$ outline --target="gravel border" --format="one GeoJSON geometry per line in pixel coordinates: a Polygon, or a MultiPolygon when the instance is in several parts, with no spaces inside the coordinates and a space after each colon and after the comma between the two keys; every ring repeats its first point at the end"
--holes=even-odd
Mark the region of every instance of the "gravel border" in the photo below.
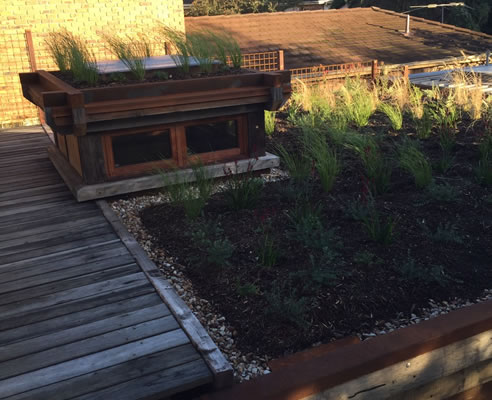
{"type": "MultiPolygon", "coordinates": [[[[156,239],[146,231],[139,217],[140,211],[149,206],[165,203],[169,200],[164,194],[145,194],[140,196],[123,199],[107,201],[122,221],[128,230],[132,234],[158,267],[164,276],[174,287],[177,292],[196,316],[227,359],[233,367],[235,379],[239,382],[246,381],[258,376],[271,373],[268,364],[269,358],[265,355],[249,353],[245,354],[236,348],[234,339],[238,333],[215,308],[211,303],[197,295],[190,280],[186,278],[183,267],[177,258],[168,255],[164,249],[160,248],[156,239]]],[[[453,310],[484,301],[492,299],[492,289],[486,289],[482,296],[472,300],[454,299],[450,301],[436,302],[431,299],[428,307],[419,310],[418,314],[405,315],[401,314],[397,318],[387,321],[378,321],[373,331],[357,333],[360,339],[365,340],[448,313],[453,310]]],[[[265,182],[272,182],[285,179],[289,176],[282,170],[275,168],[268,174],[261,175],[265,182]]],[[[223,185],[218,185],[220,191],[223,185]]]]}

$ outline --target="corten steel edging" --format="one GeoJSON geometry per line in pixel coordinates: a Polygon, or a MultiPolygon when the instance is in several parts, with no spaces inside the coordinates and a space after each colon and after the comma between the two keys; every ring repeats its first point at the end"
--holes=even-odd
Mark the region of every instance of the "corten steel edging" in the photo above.
{"type": "Polygon", "coordinates": [[[492,300],[463,308],[421,323],[404,328],[382,336],[356,344],[346,346],[319,357],[284,368],[246,383],[234,386],[230,389],[203,397],[204,400],[261,400],[266,399],[273,400],[300,399],[326,390],[371,373],[454,343],[492,329],[492,300]]]}

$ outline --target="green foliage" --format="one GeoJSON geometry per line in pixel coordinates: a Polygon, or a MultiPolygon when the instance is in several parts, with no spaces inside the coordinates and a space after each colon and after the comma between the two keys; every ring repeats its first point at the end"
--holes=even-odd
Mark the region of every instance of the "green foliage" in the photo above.
{"type": "Polygon", "coordinates": [[[264,111],[265,125],[265,131],[266,135],[270,136],[274,134],[275,128],[275,122],[276,112],[274,111],[270,111],[266,110],[264,111]]]}
{"type": "MultiPolygon", "coordinates": [[[[228,265],[228,261],[234,252],[234,247],[228,239],[223,237],[223,231],[220,225],[216,224],[212,221],[198,225],[197,224],[191,234],[192,242],[196,248],[202,251],[206,254],[206,260],[208,264],[215,267],[223,267],[228,265]]],[[[201,259],[196,262],[204,262],[201,259]]]]}
{"type": "Polygon", "coordinates": [[[276,150],[289,174],[295,183],[301,184],[307,180],[311,172],[312,168],[312,160],[304,154],[296,154],[292,151],[288,151],[285,147],[280,144],[276,146],[276,150]]]}
{"type": "Polygon", "coordinates": [[[200,71],[203,73],[210,73],[212,70],[213,64],[216,57],[217,50],[212,41],[213,37],[210,33],[203,31],[195,31],[186,35],[187,45],[189,53],[198,62],[200,71]]]}
{"type": "Polygon", "coordinates": [[[272,12],[281,11],[285,9],[293,7],[300,3],[300,0],[285,0],[281,2],[270,0],[229,0],[225,1],[217,0],[195,0],[192,5],[188,15],[191,16],[217,15],[228,14],[272,12]]]}
{"type": "Polygon", "coordinates": [[[162,80],[164,81],[169,79],[169,74],[165,71],[155,71],[154,73],[154,77],[160,80],[162,80]]]}
{"type": "Polygon", "coordinates": [[[186,33],[161,25],[159,29],[165,40],[171,44],[177,54],[171,54],[171,56],[179,68],[187,75],[190,71],[190,58],[192,57],[198,62],[201,73],[210,73],[216,60],[220,61],[225,69],[229,62],[237,69],[241,67],[242,63],[242,53],[240,48],[238,42],[225,32],[221,33],[205,30],[193,31],[186,33]]]}
{"type": "Polygon", "coordinates": [[[249,297],[257,295],[259,293],[259,289],[255,284],[247,282],[248,283],[242,284],[238,281],[236,285],[236,291],[239,296],[244,297],[249,297]]]}
{"type": "Polygon", "coordinates": [[[450,94],[445,98],[439,93],[437,88],[432,91],[426,91],[429,96],[434,96],[434,99],[429,104],[429,111],[433,119],[439,130],[439,134],[449,140],[454,137],[457,127],[458,122],[461,117],[460,110],[457,105],[453,94],[450,94]]]}
{"type": "Polygon", "coordinates": [[[401,129],[403,124],[403,116],[402,111],[397,104],[381,103],[378,108],[388,117],[390,123],[393,130],[397,131],[401,129]]]}
{"type": "Polygon", "coordinates": [[[127,36],[125,38],[115,35],[111,35],[105,34],[103,37],[112,53],[125,65],[137,80],[145,80],[145,59],[153,55],[153,46],[143,35],[138,38],[127,36]]]}
{"type": "Polygon", "coordinates": [[[409,254],[407,259],[398,268],[401,274],[401,278],[402,280],[416,283],[437,284],[443,287],[447,286],[450,282],[450,278],[446,275],[443,267],[438,265],[432,265],[425,267],[417,264],[417,262],[409,254]]]}
{"type": "Polygon", "coordinates": [[[279,250],[277,245],[271,233],[269,232],[265,232],[262,238],[259,243],[258,250],[258,259],[261,265],[265,267],[270,268],[276,265],[279,255],[279,250]]]}
{"type": "Polygon", "coordinates": [[[346,119],[351,121],[358,127],[360,128],[368,125],[369,121],[377,106],[374,93],[369,90],[366,82],[359,79],[347,79],[344,85],[339,92],[344,108],[341,108],[342,112],[346,115],[346,119]]]}
{"type": "Polygon", "coordinates": [[[268,305],[265,311],[267,315],[272,317],[295,325],[299,328],[307,329],[309,325],[306,319],[306,315],[308,303],[308,298],[297,296],[297,292],[287,287],[285,283],[275,282],[271,291],[266,294],[268,305]]]}
{"type": "Polygon", "coordinates": [[[182,32],[169,27],[164,25],[160,25],[159,30],[162,35],[167,42],[173,47],[177,54],[170,54],[177,67],[181,69],[183,73],[189,73],[190,69],[190,58],[192,55],[189,47],[187,41],[187,36],[182,32]]]}
{"type": "Polygon", "coordinates": [[[85,42],[76,36],[66,30],[60,30],[62,31],[50,33],[46,41],[47,45],[52,57],[59,68],[61,72],[70,71],[75,81],[87,84],[93,86],[97,84],[99,78],[96,60],[93,52],[89,51],[85,42]]]}
{"type": "Polygon", "coordinates": [[[394,238],[394,232],[396,224],[396,220],[391,217],[383,218],[375,206],[373,207],[369,207],[366,214],[362,218],[362,223],[366,230],[369,236],[373,241],[386,245],[390,244],[394,238]]]}
{"type": "Polygon", "coordinates": [[[492,184],[492,136],[486,136],[479,146],[480,157],[476,171],[477,177],[480,183],[484,185],[491,186],[492,184]]]}
{"type": "Polygon", "coordinates": [[[428,235],[433,241],[445,243],[463,244],[463,237],[459,232],[457,226],[449,222],[444,223],[439,223],[439,224],[435,232],[428,231],[428,235]]]}
{"type": "Polygon", "coordinates": [[[233,210],[248,209],[254,208],[260,198],[263,187],[263,180],[254,176],[252,171],[253,163],[249,162],[247,170],[244,174],[239,172],[237,162],[235,165],[235,169],[234,171],[230,168],[225,169],[225,175],[227,179],[225,183],[225,195],[228,200],[230,206],[233,210]]]}
{"type": "Polygon", "coordinates": [[[427,195],[433,200],[439,202],[452,202],[456,201],[458,196],[458,192],[455,187],[447,183],[441,184],[431,183],[427,188],[427,195]]]}
{"type": "Polygon", "coordinates": [[[422,114],[421,118],[414,118],[413,120],[415,125],[417,137],[421,139],[425,139],[429,138],[432,132],[433,124],[433,120],[431,112],[425,107],[422,114]]]}
{"type": "Polygon", "coordinates": [[[324,136],[314,129],[305,129],[303,133],[303,140],[305,148],[314,162],[314,166],[318,174],[324,191],[327,192],[331,191],[337,176],[340,170],[340,164],[336,152],[329,147],[324,136]]]}
{"type": "Polygon", "coordinates": [[[422,152],[420,152],[411,142],[406,142],[399,148],[400,163],[401,167],[411,174],[414,178],[415,183],[418,188],[424,188],[431,184],[432,180],[432,169],[431,165],[422,152]]]}
{"type": "Polygon", "coordinates": [[[392,167],[389,161],[385,159],[375,139],[369,136],[357,134],[352,134],[346,136],[346,147],[356,152],[359,156],[365,169],[368,186],[372,193],[382,194],[389,190],[392,171],[392,167]]]}
{"type": "Polygon", "coordinates": [[[208,175],[202,164],[195,164],[192,166],[194,182],[188,182],[183,178],[179,178],[176,172],[172,172],[160,170],[158,171],[164,183],[166,193],[168,194],[171,204],[183,208],[187,217],[191,219],[197,218],[201,213],[212,193],[213,187],[212,179],[208,175]]]}
{"type": "Polygon", "coordinates": [[[353,261],[356,263],[365,265],[369,266],[377,264],[381,264],[383,261],[379,258],[373,253],[368,251],[360,251],[354,255],[353,261]]]}

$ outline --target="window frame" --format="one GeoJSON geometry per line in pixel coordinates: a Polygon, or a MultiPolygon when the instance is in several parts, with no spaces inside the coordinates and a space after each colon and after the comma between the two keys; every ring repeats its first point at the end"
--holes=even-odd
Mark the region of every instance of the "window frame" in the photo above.
{"type": "Polygon", "coordinates": [[[170,169],[187,167],[198,161],[204,164],[235,159],[245,158],[248,153],[248,123],[246,114],[240,114],[215,118],[211,118],[140,128],[122,131],[102,136],[104,155],[107,174],[109,178],[127,176],[141,175],[159,169],[170,169]],[[169,130],[172,156],[170,159],[133,164],[120,167],[115,167],[112,140],[113,137],[127,135],[137,135],[140,133],[159,130],[169,130]],[[237,121],[238,139],[238,147],[213,152],[201,153],[193,155],[187,155],[186,127],[216,122],[233,120],[237,121]]]}

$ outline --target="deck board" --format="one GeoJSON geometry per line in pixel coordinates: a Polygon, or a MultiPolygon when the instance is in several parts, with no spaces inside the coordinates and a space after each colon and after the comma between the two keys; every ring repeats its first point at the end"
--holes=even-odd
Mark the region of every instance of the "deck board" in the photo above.
{"type": "Polygon", "coordinates": [[[112,398],[136,400],[152,396],[165,397],[213,382],[213,376],[205,361],[193,345],[136,260],[116,233],[98,206],[94,202],[76,203],[47,157],[46,148],[50,141],[37,127],[0,132],[0,399],[105,399],[112,398]]]}

